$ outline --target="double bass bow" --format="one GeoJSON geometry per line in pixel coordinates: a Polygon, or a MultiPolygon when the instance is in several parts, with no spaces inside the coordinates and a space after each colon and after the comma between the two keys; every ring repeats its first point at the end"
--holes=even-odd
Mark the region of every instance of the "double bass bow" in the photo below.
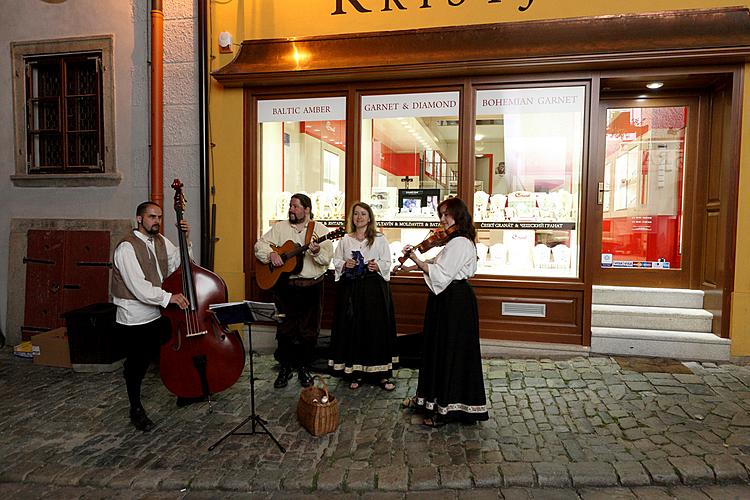
{"type": "MultiPolygon", "coordinates": [[[[163,289],[172,293],[183,293],[190,303],[184,310],[172,305],[161,312],[171,323],[171,339],[160,348],[160,372],[163,383],[175,395],[186,398],[208,397],[233,385],[242,373],[245,360],[245,352],[239,333],[218,324],[213,314],[209,312],[209,304],[227,302],[228,294],[226,285],[222,278],[192,261],[190,257],[185,233],[181,229],[178,233],[181,264],[162,284],[163,289]]],[[[182,190],[183,184],[176,178],[171,186],[175,190],[174,205],[178,226],[183,218],[185,200],[182,190]]]]}

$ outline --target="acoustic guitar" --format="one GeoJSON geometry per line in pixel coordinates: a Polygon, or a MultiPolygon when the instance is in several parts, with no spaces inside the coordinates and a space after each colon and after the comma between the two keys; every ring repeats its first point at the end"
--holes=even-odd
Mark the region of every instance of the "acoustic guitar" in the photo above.
{"type": "MultiPolygon", "coordinates": [[[[304,261],[304,253],[309,248],[309,244],[301,245],[291,240],[289,240],[280,246],[271,245],[273,251],[279,255],[284,263],[281,267],[274,267],[272,263],[262,263],[259,259],[256,274],[256,280],[259,287],[264,290],[272,289],[281,277],[300,273],[302,269],[304,261]]],[[[326,240],[332,240],[342,238],[346,233],[345,227],[340,227],[320,237],[314,238],[317,243],[321,243],[326,240]]]]}

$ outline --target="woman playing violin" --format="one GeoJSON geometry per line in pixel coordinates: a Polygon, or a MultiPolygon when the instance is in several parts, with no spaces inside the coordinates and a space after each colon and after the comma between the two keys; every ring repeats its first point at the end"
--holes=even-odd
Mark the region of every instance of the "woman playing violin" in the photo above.
{"type": "Polygon", "coordinates": [[[434,259],[422,260],[411,245],[404,247],[404,252],[416,265],[401,268],[407,270],[420,269],[430,291],[424,321],[424,345],[416,395],[402,402],[405,407],[427,412],[423,424],[432,427],[438,427],[454,421],[470,424],[488,419],[480,352],[478,312],[476,298],[468,279],[474,275],[477,269],[476,234],[471,215],[463,201],[458,198],[449,198],[438,205],[441,223],[445,230],[445,246],[434,259]]]}

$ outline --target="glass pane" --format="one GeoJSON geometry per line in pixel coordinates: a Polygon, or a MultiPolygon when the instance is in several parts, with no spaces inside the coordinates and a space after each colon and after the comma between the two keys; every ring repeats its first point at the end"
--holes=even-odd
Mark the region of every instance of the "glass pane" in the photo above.
{"type": "Polygon", "coordinates": [[[607,109],[606,158],[604,168],[604,193],[602,233],[601,267],[650,269],[680,269],[682,253],[681,243],[685,150],[687,128],[688,108],[684,106],[669,107],[607,109]]]}
{"type": "Polygon", "coordinates": [[[361,102],[361,199],[371,205],[381,229],[385,234],[395,255],[400,256],[404,244],[418,244],[425,238],[430,228],[438,226],[437,206],[443,199],[457,194],[458,166],[459,92],[429,93],[374,95],[363,96],[361,102]]]}
{"type": "Polygon", "coordinates": [[[67,125],[68,132],[78,131],[82,132],[87,131],[97,131],[99,122],[97,100],[94,95],[89,97],[69,97],[66,99],[67,125]]]}
{"type": "Polygon", "coordinates": [[[63,167],[62,150],[62,142],[60,134],[32,134],[30,142],[31,152],[31,161],[30,170],[36,170],[43,169],[47,170],[59,168],[63,167]]]}
{"type": "Polygon", "coordinates": [[[31,122],[30,127],[31,131],[59,131],[60,126],[59,119],[60,112],[59,107],[59,101],[56,99],[46,99],[44,100],[30,101],[31,111],[31,122]]]}
{"type": "Polygon", "coordinates": [[[96,95],[98,88],[98,82],[97,59],[93,58],[68,61],[66,63],[67,78],[66,79],[66,93],[68,96],[81,95],[96,95]]]}
{"type": "Polygon", "coordinates": [[[53,61],[29,63],[31,71],[31,88],[29,92],[29,96],[34,98],[53,97],[61,96],[61,69],[59,60],[53,60],[53,61]]]}
{"type": "Polygon", "coordinates": [[[68,154],[68,166],[71,168],[80,168],[82,167],[95,170],[99,168],[99,151],[98,134],[94,133],[69,133],[67,142],[68,154]]]}
{"type": "Polygon", "coordinates": [[[275,221],[287,219],[291,195],[300,192],[307,194],[312,200],[312,211],[315,219],[337,225],[342,224],[344,216],[345,151],[346,124],[345,119],[346,101],[344,97],[327,98],[267,100],[258,102],[261,198],[260,215],[260,232],[266,232],[275,221]]]}
{"type": "Polygon", "coordinates": [[[574,277],[578,275],[580,192],[583,152],[584,86],[568,87],[511,89],[478,91],[476,100],[474,216],[479,229],[478,251],[480,260],[479,272],[485,274],[574,277]]]}

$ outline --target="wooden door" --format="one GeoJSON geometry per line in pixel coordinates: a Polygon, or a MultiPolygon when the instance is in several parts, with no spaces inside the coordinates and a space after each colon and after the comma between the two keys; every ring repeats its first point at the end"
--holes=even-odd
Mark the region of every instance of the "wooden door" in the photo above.
{"type": "Polygon", "coordinates": [[[63,314],[68,311],[91,304],[108,301],[109,279],[110,233],[106,231],[29,230],[27,236],[27,255],[23,258],[26,265],[26,286],[24,316],[24,322],[22,328],[22,338],[26,340],[35,334],[59,327],[64,326],[63,314]]]}
{"type": "Polygon", "coordinates": [[[29,230],[27,236],[27,253],[23,260],[26,266],[26,284],[24,322],[22,328],[22,339],[27,340],[33,334],[49,330],[63,325],[63,321],[60,315],[63,273],[64,233],[60,231],[29,230]]]}
{"type": "Polygon", "coordinates": [[[733,90],[730,84],[723,84],[712,90],[710,102],[709,124],[707,138],[707,152],[705,159],[706,170],[701,182],[700,192],[702,204],[702,236],[700,240],[702,256],[702,264],[700,268],[700,287],[704,292],[704,308],[713,314],[712,332],[725,338],[729,338],[729,317],[734,279],[736,216],[738,173],[737,151],[739,147],[735,139],[739,125],[739,117],[737,112],[733,112],[739,105],[733,102],[741,92],[738,87],[733,90]]]}
{"type": "Polygon", "coordinates": [[[696,209],[700,204],[696,196],[697,160],[697,142],[699,123],[697,98],[680,97],[665,99],[643,99],[601,100],[598,122],[605,126],[599,132],[600,145],[597,149],[595,180],[598,190],[597,208],[590,234],[599,257],[599,264],[593,268],[594,283],[630,286],[689,288],[697,281],[696,267],[698,250],[694,240],[694,223],[697,219],[696,209]]]}
{"type": "Polygon", "coordinates": [[[62,313],[95,303],[108,302],[110,255],[110,235],[108,231],[66,231],[65,238],[65,261],[63,265],[62,304],[62,313]]]}

